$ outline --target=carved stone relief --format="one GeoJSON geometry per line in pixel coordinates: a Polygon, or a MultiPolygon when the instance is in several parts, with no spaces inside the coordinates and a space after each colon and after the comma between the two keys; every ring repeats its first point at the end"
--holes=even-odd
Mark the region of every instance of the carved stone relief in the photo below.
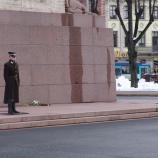
{"type": "Polygon", "coordinates": [[[84,5],[80,2],[78,1],[80,0],[65,0],[65,8],[66,12],[71,13],[83,13],[83,14],[87,12],[87,9],[85,5],[84,5]]]}

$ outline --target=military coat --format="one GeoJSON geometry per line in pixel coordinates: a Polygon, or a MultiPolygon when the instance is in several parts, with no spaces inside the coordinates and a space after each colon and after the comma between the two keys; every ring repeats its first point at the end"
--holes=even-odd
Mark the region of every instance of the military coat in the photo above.
{"type": "Polygon", "coordinates": [[[9,60],[8,62],[4,64],[4,76],[5,84],[4,99],[4,103],[6,104],[10,101],[12,101],[16,103],[19,102],[19,87],[20,83],[19,74],[19,69],[18,64],[14,61],[9,60]]]}

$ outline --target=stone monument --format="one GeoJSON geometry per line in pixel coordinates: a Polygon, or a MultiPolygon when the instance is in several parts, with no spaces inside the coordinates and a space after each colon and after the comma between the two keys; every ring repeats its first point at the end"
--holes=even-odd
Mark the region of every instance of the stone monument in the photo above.
{"type": "Polygon", "coordinates": [[[20,66],[20,75],[21,79],[20,94],[20,103],[29,103],[34,100],[38,100],[43,103],[70,103],[93,102],[112,102],[116,100],[114,61],[113,36],[112,30],[105,27],[105,18],[101,16],[82,14],[73,14],[41,12],[25,11],[12,11],[2,9],[0,12],[0,85],[0,100],[1,106],[3,101],[4,82],[3,77],[3,65],[8,59],[7,51],[15,51],[17,54],[17,59],[20,66]]]}
{"type": "Polygon", "coordinates": [[[0,0],[0,10],[9,10],[22,11],[26,11],[43,12],[47,12],[64,13],[65,11],[65,0],[0,0]]]}
{"type": "Polygon", "coordinates": [[[66,12],[71,13],[81,13],[86,14],[84,13],[88,12],[86,6],[82,4],[82,3],[77,0],[65,0],[65,6],[66,10],[65,8],[66,12]]]}

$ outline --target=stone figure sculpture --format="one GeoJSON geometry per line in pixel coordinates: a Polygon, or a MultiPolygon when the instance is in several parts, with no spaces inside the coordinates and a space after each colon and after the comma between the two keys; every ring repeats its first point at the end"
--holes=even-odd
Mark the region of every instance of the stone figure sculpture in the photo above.
{"type": "Polygon", "coordinates": [[[80,13],[84,14],[88,11],[87,10],[86,6],[82,4],[82,3],[77,0],[65,0],[65,11],[69,13],[80,13]]]}

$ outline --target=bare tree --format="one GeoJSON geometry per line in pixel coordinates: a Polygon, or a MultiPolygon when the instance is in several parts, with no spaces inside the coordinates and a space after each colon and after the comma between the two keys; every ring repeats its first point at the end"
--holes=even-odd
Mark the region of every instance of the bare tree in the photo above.
{"type": "Polygon", "coordinates": [[[137,70],[137,63],[136,65],[137,60],[137,56],[136,45],[138,42],[142,37],[153,22],[154,20],[154,13],[156,2],[156,0],[124,0],[127,5],[128,11],[128,27],[127,29],[124,23],[123,18],[120,12],[120,0],[116,0],[117,6],[115,11],[118,17],[125,34],[127,42],[128,53],[129,63],[129,67],[131,75],[131,87],[135,87],[136,88],[138,87],[137,70]],[[138,34],[139,20],[140,22],[141,17],[144,13],[145,5],[145,3],[149,3],[149,20],[147,24],[140,34],[138,34]],[[133,21],[134,18],[132,13],[133,9],[133,5],[134,3],[135,20],[135,24],[133,21]]]}

